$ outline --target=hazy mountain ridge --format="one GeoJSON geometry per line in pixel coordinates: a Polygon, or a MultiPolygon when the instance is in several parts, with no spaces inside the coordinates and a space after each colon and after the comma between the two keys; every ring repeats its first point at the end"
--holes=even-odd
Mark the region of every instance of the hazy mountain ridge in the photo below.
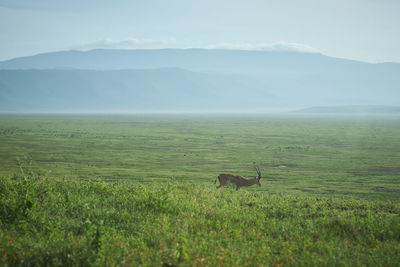
{"type": "Polygon", "coordinates": [[[325,114],[361,114],[359,115],[368,114],[400,114],[400,106],[320,106],[316,107],[312,107],[298,110],[294,112],[300,113],[304,113],[325,114]]]}
{"type": "Polygon", "coordinates": [[[328,57],[321,54],[275,51],[258,51],[203,49],[117,50],[98,49],[84,52],[80,51],[65,51],[42,54],[0,62],[0,111],[78,109],[83,110],[101,109],[148,110],[153,109],[162,110],[196,108],[197,109],[240,110],[298,107],[302,106],[363,105],[400,105],[400,63],[371,64],[357,61],[328,57]]]}
{"type": "Polygon", "coordinates": [[[343,66],[367,67],[381,64],[371,64],[352,60],[335,58],[316,53],[305,53],[290,51],[261,51],[239,50],[207,49],[170,49],[115,50],[109,49],[98,49],[86,51],[80,51],[74,50],[45,53],[26,57],[22,57],[0,62],[0,69],[41,69],[68,68],[102,70],[138,69],[178,67],[195,71],[212,71],[225,72],[263,69],[300,68],[304,70],[311,69],[315,71],[315,67],[325,66],[331,69],[343,66]]]}
{"type": "Polygon", "coordinates": [[[78,110],[82,111],[101,110],[130,110],[134,111],[151,110],[175,110],[211,108],[216,109],[235,109],[239,104],[242,109],[249,108],[255,105],[261,107],[268,99],[269,95],[253,87],[247,87],[247,93],[242,90],[245,86],[246,81],[227,75],[221,75],[197,73],[175,68],[167,69],[141,70],[114,70],[110,71],[80,70],[0,70],[0,101],[1,111],[12,112],[21,111],[25,112],[32,111],[38,112],[53,111],[69,111],[78,110]]]}

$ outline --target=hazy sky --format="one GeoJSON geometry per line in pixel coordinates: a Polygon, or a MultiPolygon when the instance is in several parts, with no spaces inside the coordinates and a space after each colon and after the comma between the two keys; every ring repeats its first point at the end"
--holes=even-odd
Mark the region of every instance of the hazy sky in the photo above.
{"type": "Polygon", "coordinates": [[[291,49],[309,51],[318,51],[330,56],[354,59],[371,62],[395,61],[400,63],[400,0],[271,0],[112,0],[0,0],[0,60],[57,50],[107,48],[125,48],[204,47],[210,48],[217,47],[253,49],[291,49]]]}

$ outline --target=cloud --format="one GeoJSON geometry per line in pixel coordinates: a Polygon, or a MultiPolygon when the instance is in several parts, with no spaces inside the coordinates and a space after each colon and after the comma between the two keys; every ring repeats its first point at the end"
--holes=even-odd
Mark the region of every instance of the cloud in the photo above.
{"type": "Polygon", "coordinates": [[[168,39],[145,39],[127,38],[118,40],[107,38],[81,44],[72,49],[85,50],[96,49],[100,48],[107,49],[151,49],[174,48],[193,48],[216,49],[242,50],[261,51],[289,51],[311,53],[323,53],[320,51],[310,46],[302,44],[285,42],[263,43],[223,43],[203,46],[189,45],[184,45],[172,38],[168,39]]]}
{"type": "Polygon", "coordinates": [[[244,50],[267,51],[292,51],[296,52],[317,53],[322,53],[319,50],[310,46],[296,43],[278,42],[272,43],[259,43],[255,44],[249,43],[241,43],[237,44],[229,43],[222,43],[220,44],[207,46],[206,48],[213,49],[223,49],[240,50],[244,50]]]}
{"type": "Polygon", "coordinates": [[[74,49],[85,50],[96,49],[100,48],[107,49],[153,49],[174,47],[177,46],[175,39],[162,39],[158,40],[152,39],[144,39],[128,38],[117,40],[107,38],[101,39],[90,42],[85,43],[72,48],[74,49]]]}

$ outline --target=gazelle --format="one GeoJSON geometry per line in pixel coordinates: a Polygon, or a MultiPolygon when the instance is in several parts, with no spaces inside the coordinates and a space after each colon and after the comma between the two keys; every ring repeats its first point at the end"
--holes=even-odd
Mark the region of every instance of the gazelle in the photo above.
{"type": "MultiPolygon", "coordinates": [[[[246,178],[239,175],[231,174],[227,173],[223,173],[217,176],[217,180],[218,178],[220,185],[216,187],[218,188],[216,189],[220,188],[228,183],[230,183],[235,184],[236,188],[236,190],[238,190],[242,187],[250,186],[256,184],[261,187],[260,178],[261,180],[261,174],[260,169],[256,166],[255,165],[255,169],[258,175],[258,177],[254,178],[246,178]]],[[[216,179],[215,182],[216,184],[216,179]]]]}

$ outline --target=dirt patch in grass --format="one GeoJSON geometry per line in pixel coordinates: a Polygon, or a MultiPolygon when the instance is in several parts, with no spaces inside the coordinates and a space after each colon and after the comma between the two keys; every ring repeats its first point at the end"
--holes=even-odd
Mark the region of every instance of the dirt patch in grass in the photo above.
{"type": "Polygon", "coordinates": [[[277,165],[272,165],[272,167],[279,168],[292,168],[298,166],[294,164],[275,164],[277,165]]]}

